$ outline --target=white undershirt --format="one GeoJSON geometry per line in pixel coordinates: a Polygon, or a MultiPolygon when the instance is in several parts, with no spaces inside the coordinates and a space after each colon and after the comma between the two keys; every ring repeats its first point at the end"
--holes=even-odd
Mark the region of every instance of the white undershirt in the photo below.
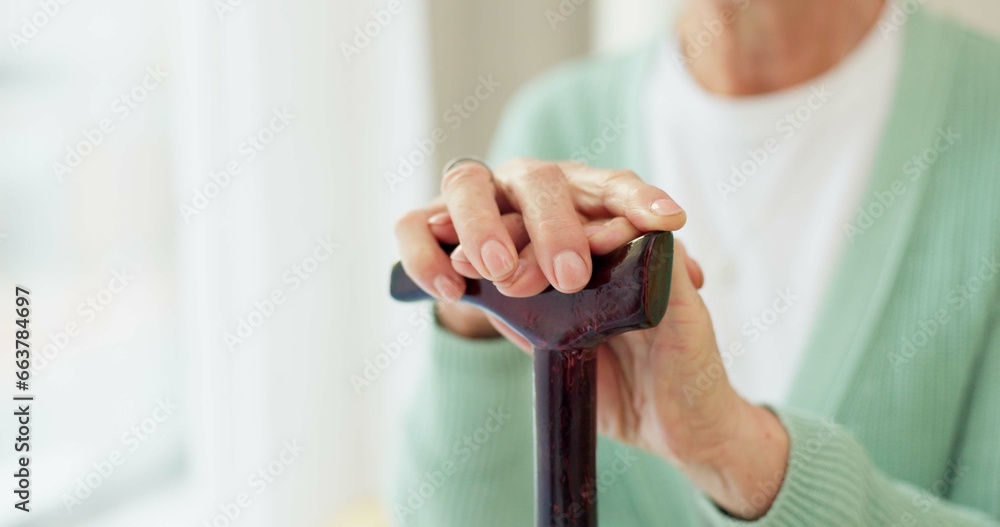
{"type": "Polygon", "coordinates": [[[900,30],[884,35],[876,27],[841,64],[805,85],[763,96],[724,98],[706,92],[690,75],[680,57],[676,35],[668,37],[647,81],[645,126],[651,172],[646,179],[667,191],[688,213],[688,223],[677,235],[704,270],[706,281],[701,293],[709,309],[729,377],[740,394],[757,403],[784,403],[839,257],[847,241],[843,225],[850,220],[866,188],[894,94],[902,51],[900,30]],[[734,176],[734,166],[748,177],[734,176]]]}

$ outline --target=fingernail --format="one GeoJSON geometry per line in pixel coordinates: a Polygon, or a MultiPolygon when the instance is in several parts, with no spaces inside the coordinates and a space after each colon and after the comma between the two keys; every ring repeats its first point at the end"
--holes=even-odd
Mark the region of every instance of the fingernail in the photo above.
{"type": "Polygon", "coordinates": [[[557,255],[554,261],[554,269],[556,281],[560,287],[565,290],[573,290],[581,287],[585,285],[589,277],[587,268],[581,256],[572,251],[567,250],[557,255]]]}
{"type": "Polygon", "coordinates": [[[435,225],[446,225],[451,223],[451,218],[449,212],[440,212],[433,215],[428,219],[428,224],[435,225]]]}
{"type": "Polygon", "coordinates": [[[503,277],[513,271],[515,265],[514,260],[505,246],[496,240],[490,240],[484,243],[481,252],[481,257],[491,276],[491,280],[503,277]]]}
{"type": "Polygon", "coordinates": [[[459,244],[453,251],[450,256],[452,260],[466,263],[470,263],[469,258],[465,255],[463,247],[459,244]]]}
{"type": "Polygon", "coordinates": [[[463,296],[463,290],[455,280],[445,275],[440,275],[434,279],[434,285],[440,296],[447,302],[452,303],[457,301],[463,296]]]}
{"type": "Polygon", "coordinates": [[[651,204],[650,209],[652,213],[658,216],[671,216],[685,212],[677,203],[672,200],[666,199],[659,199],[651,204]]]}

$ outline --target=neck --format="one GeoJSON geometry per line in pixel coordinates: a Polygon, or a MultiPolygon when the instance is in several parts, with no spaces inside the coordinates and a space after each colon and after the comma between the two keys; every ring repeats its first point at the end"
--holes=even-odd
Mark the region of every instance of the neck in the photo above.
{"type": "Polygon", "coordinates": [[[739,96],[762,94],[798,85],[818,76],[837,64],[858,45],[875,24],[886,0],[689,0],[677,23],[677,30],[685,60],[692,75],[707,91],[720,95],[739,96]]]}

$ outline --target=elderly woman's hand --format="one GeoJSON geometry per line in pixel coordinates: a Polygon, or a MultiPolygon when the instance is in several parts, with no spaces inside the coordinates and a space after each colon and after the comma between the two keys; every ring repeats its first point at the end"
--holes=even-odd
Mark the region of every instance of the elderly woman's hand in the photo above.
{"type": "Polygon", "coordinates": [[[467,337],[488,337],[496,334],[482,313],[465,305],[451,304],[465,293],[463,277],[491,279],[505,295],[520,297],[535,295],[550,285],[567,294],[581,290],[588,282],[591,271],[591,254],[604,254],[645,232],[677,230],[686,222],[684,212],[664,191],[643,182],[631,171],[594,169],[579,163],[552,163],[528,159],[516,159],[496,168],[494,175],[484,166],[470,162],[451,169],[442,180],[440,197],[428,207],[408,213],[396,225],[404,269],[424,290],[445,302],[438,306],[439,319],[448,329],[467,337]],[[462,244],[448,256],[439,244],[462,244]]]}
{"type": "MultiPolygon", "coordinates": [[[[516,160],[499,167],[494,177],[480,164],[466,164],[449,171],[442,184],[442,198],[431,207],[410,213],[397,226],[405,270],[429,293],[450,302],[439,305],[439,318],[448,329],[469,337],[494,336],[497,331],[527,350],[527,343],[511,329],[469,306],[449,303],[465,292],[460,276],[491,279],[508,296],[531,296],[551,285],[566,294],[581,290],[590,279],[591,255],[609,252],[644,232],[679,229],[686,216],[665,192],[644,183],[632,172],[593,169],[580,164],[516,160]],[[448,256],[440,244],[461,244],[448,256]]],[[[722,507],[738,517],[757,518],[769,509],[784,476],[788,452],[788,436],[774,414],[743,399],[733,389],[725,376],[709,314],[697,290],[703,283],[702,271],[677,243],[670,296],[665,317],[656,328],[616,336],[598,348],[598,432],[646,450],[674,464],[722,507]],[[707,378],[717,379],[707,386],[695,381],[707,378]]]]}

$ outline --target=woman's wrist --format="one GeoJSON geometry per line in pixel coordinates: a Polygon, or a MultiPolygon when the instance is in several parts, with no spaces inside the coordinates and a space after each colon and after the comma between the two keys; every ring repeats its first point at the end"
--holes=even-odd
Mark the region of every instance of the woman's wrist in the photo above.
{"type": "Polygon", "coordinates": [[[790,444],[787,432],[776,415],[769,410],[740,399],[727,441],[710,460],[687,464],[681,459],[681,470],[709,497],[722,509],[734,517],[746,520],[756,520],[768,512],[782,485],[787,468],[790,444]]]}

